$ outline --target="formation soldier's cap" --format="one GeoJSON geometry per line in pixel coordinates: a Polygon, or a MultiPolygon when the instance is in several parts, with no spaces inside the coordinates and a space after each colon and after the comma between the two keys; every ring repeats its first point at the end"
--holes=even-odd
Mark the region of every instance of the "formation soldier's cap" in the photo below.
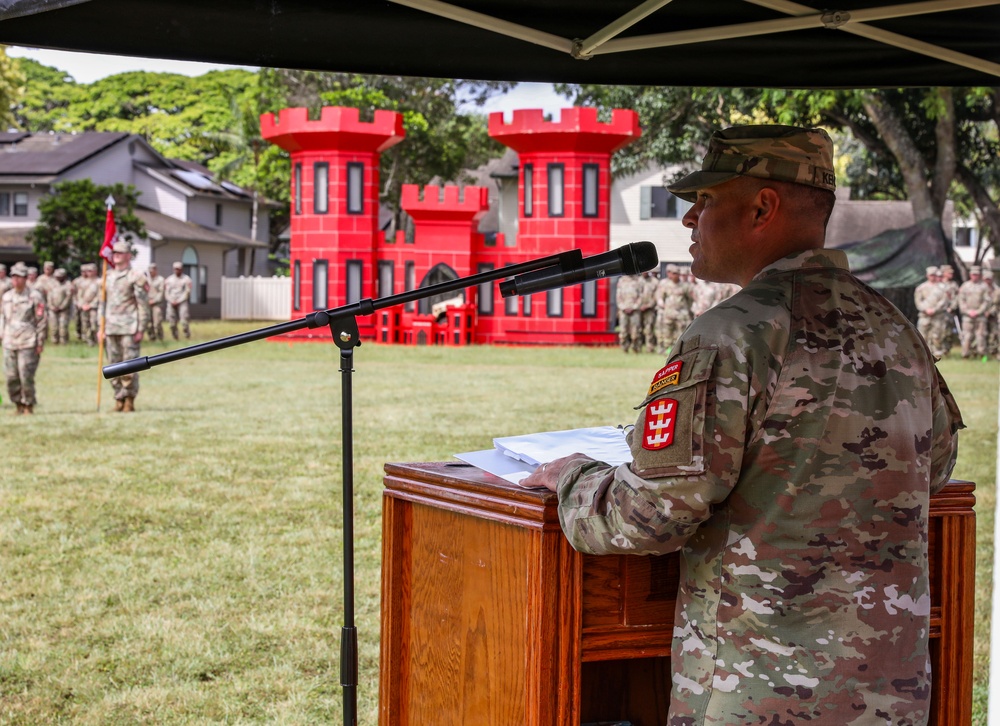
{"type": "Polygon", "coordinates": [[[10,274],[12,277],[15,276],[26,277],[28,273],[28,268],[23,263],[19,262],[13,265],[10,270],[10,274]]]}
{"type": "Polygon", "coordinates": [[[53,261],[45,261],[43,264],[43,269],[47,270],[51,269],[55,266],[53,261]]]}
{"type": "Polygon", "coordinates": [[[177,261],[172,264],[173,269],[181,269],[184,267],[183,266],[182,262],[178,261],[177,261]]]}
{"type": "Polygon", "coordinates": [[[695,202],[699,190],[717,185],[740,176],[744,176],[803,184],[832,191],[836,189],[836,179],[832,161],[833,147],[831,138],[824,129],[774,125],[749,125],[732,127],[713,133],[701,170],[689,174],[667,187],[672,193],[686,201],[695,202]]]}
{"type": "Polygon", "coordinates": [[[7,271],[7,269],[8,269],[6,265],[2,263],[0,263],[0,271],[7,271]]]}
{"type": "Polygon", "coordinates": [[[131,243],[121,240],[115,242],[112,248],[112,252],[117,253],[124,253],[129,254],[132,252],[131,243]]]}
{"type": "Polygon", "coordinates": [[[979,266],[971,266],[970,269],[970,274],[982,275],[982,268],[979,266]]]}
{"type": "Polygon", "coordinates": [[[666,267],[666,273],[681,273],[680,267],[674,264],[668,264],[666,267]]]}
{"type": "Polygon", "coordinates": [[[37,274],[38,272],[38,268],[33,266],[29,266],[31,267],[27,267],[27,273],[30,274],[37,274]]]}
{"type": "Polygon", "coordinates": [[[934,266],[930,266],[926,268],[926,275],[929,276],[939,275],[940,271],[938,267],[934,266]]]}
{"type": "Polygon", "coordinates": [[[67,273],[67,271],[63,268],[57,268],[54,272],[54,276],[57,277],[65,277],[67,273]]]}
{"type": "Polygon", "coordinates": [[[158,266],[156,262],[150,262],[148,266],[150,270],[151,269],[157,269],[158,266]]]}
{"type": "Polygon", "coordinates": [[[949,271],[953,271],[953,267],[949,264],[945,264],[940,266],[941,273],[942,272],[949,271]]]}

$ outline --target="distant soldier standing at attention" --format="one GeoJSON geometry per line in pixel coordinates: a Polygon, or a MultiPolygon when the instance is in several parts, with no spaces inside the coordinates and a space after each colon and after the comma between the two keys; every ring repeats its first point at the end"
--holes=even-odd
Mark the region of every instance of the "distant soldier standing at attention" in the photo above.
{"type": "Polygon", "coordinates": [[[166,318],[171,330],[174,340],[178,339],[178,319],[186,338],[190,338],[189,319],[189,304],[192,287],[192,281],[190,277],[183,273],[183,266],[181,262],[174,262],[173,267],[173,274],[165,279],[164,286],[164,292],[167,304],[166,311],[166,318]]]}
{"type": "Polygon", "coordinates": [[[0,263],[0,296],[12,287],[12,282],[7,272],[7,265],[0,263]]]}
{"type": "Polygon", "coordinates": [[[656,298],[657,316],[656,334],[658,350],[662,355],[670,348],[691,322],[692,299],[689,285],[680,279],[680,267],[669,263],[666,268],[666,277],[660,280],[656,298]]]}
{"type": "MultiPolygon", "coordinates": [[[[112,249],[112,258],[114,269],[108,272],[106,283],[107,299],[103,306],[105,321],[105,329],[101,343],[105,343],[109,365],[138,357],[140,353],[140,343],[150,318],[145,275],[131,267],[131,248],[128,242],[116,241],[112,249]]],[[[134,401],[139,389],[138,374],[129,374],[111,379],[116,401],[114,410],[124,412],[134,412],[134,401]]]]}
{"type": "Polygon", "coordinates": [[[926,281],[917,286],[914,292],[914,304],[918,311],[918,331],[928,345],[933,355],[940,359],[945,354],[944,343],[944,338],[947,334],[948,300],[945,288],[941,285],[940,271],[937,266],[926,267],[926,281]]]}
{"type": "Polygon", "coordinates": [[[651,270],[641,275],[642,287],[640,302],[642,339],[642,344],[647,352],[654,352],[656,343],[655,337],[656,311],[656,293],[659,283],[657,272],[651,270]]]}
{"type": "Polygon", "coordinates": [[[46,338],[47,322],[44,298],[41,293],[27,288],[27,267],[22,263],[17,263],[11,269],[12,287],[0,297],[0,343],[3,349],[4,368],[9,398],[17,405],[16,414],[32,414],[36,399],[34,379],[46,338]]]}
{"type": "Polygon", "coordinates": [[[165,278],[158,274],[158,268],[157,263],[151,262],[148,268],[148,301],[150,306],[151,318],[148,332],[150,341],[164,340],[163,328],[165,293],[165,278]]]}
{"type": "Polygon", "coordinates": [[[53,274],[54,282],[48,285],[47,306],[49,317],[49,325],[54,344],[69,344],[69,325],[73,293],[73,287],[67,278],[67,271],[63,268],[57,268],[53,274]]]}
{"type": "Polygon", "coordinates": [[[638,352],[641,341],[641,315],[640,304],[642,285],[640,277],[635,275],[622,275],[618,281],[616,291],[616,305],[618,310],[619,342],[622,349],[626,353],[632,350],[638,352]]]}
{"type": "Polygon", "coordinates": [[[81,277],[75,281],[76,290],[75,305],[79,319],[78,321],[81,339],[91,346],[96,345],[98,322],[98,309],[100,289],[100,283],[96,276],[96,265],[92,263],[85,263],[81,268],[81,277]]]}
{"type": "Polygon", "coordinates": [[[962,358],[969,358],[974,347],[976,357],[987,354],[987,329],[989,312],[992,302],[991,288],[982,280],[981,267],[973,265],[970,269],[970,278],[960,286],[957,297],[958,306],[962,317],[961,346],[962,358]]]}

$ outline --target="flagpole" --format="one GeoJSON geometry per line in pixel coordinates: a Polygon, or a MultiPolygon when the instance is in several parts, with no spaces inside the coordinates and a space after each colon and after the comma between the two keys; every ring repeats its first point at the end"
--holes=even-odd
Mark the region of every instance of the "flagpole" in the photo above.
{"type": "Polygon", "coordinates": [[[105,317],[106,315],[106,281],[108,264],[106,259],[102,259],[102,273],[99,308],[100,313],[99,318],[98,345],[98,379],[96,403],[98,413],[100,410],[101,403],[103,358],[104,350],[105,317]]]}
{"type": "Polygon", "coordinates": [[[101,403],[103,356],[105,347],[106,311],[107,291],[106,287],[107,281],[108,262],[111,258],[111,251],[117,231],[112,207],[116,204],[114,197],[109,194],[105,201],[107,210],[104,240],[99,252],[102,262],[102,270],[99,309],[98,352],[98,374],[97,399],[97,409],[99,413],[101,403]]]}

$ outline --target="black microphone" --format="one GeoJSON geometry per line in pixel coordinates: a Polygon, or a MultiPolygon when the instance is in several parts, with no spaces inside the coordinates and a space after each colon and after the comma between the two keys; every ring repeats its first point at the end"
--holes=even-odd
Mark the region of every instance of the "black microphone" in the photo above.
{"type": "Polygon", "coordinates": [[[658,256],[654,243],[647,241],[635,242],[608,252],[581,259],[574,264],[560,265],[522,274],[500,283],[499,287],[502,298],[528,295],[587,281],[620,275],[635,275],[655,268],[658,263],[658,256]]]}

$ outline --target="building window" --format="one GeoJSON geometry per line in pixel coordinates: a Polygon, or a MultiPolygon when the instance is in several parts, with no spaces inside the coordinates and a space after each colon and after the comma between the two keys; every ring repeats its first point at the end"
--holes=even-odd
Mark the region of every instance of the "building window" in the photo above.
{"type": "Polygon", "coordinates": [[[293,267],[293,278],[292,282],[293,286],[293,296],[292,300],[293,308],[296,311],[301,310],[301,261],[295,260],[293,267]]]}
{"type": "Polygon", "coordinates": [[[581,316],[585,318],[591,318],[596,317],[597,311],[597,280],[587,280],[581,286],[581,316]]]}
{"type": "Polygon", "coordinates": [[[504,298],[505,310],[505,315],[510,316],[516,316],[518,312],[518,296],[512,296],[504,298]]]}
{"type": "Polygon", "coordinates": [[[523,302],[522,304],[524,317],[531,317],[532,313],[532,295],[528,295],[521,298],[523,302]]]}
{"type": "Polygon", "coordinates": [[[222,225],[222,205],[218,202],[215,206],[215,225],[218,227],[222,225]]]}
{"type": "MultiPolygon", "coordinates": [[[[954,246],[959,247],[973,247],[976,243],[976,230],[969,227],[956,227],[954,237],[954,246]]],[[[0,211],[2,208],[2,200],[0,200],[0,211]]],[[[4,213],[1,210],[0,215],[4,213]]]]}
{"type": "Polygon", "coordinates": [[[675,196],[662,186],[643,186],[640,190],[640,219],[662,218],[673,219],[680,219],[693,205],[675,196]]]}
{"type": "Polygon", "coordinates": [[[324,259],[315,259],[312,264],[313,276],[313,310],[324,310],[328,308],[328,261],[324,259]]]}
{"type": "Polygon", "coordinates": [[[187,246],[182,254],[181,260],[182,264],[182,272],[188,276],[192,281],[192,286],[190,300],[190,304],[197,304],[205,302],[207,290],[207,271],[202,277],[201,270],[205,269],[199,266],[199,260],[197,252],[195,248],[191,246],[187,246]]]}
{"type": "Polygon", "coordinates": [[[563,289],[559,288],[547,291],[547,313],[548,317],[563,317],[563,289]]]}
{"type": "Polygon", "coordinates": [[[523,186],[523,202],[524,216],[529,217],[533,216],[533,164],[525,164],[523,172],[524,177],[523,186]]]}
{"type": "Polygon", "coordinates": [[[28,194],[25,192],[18,192],[13,194],[14,203],[13,210],[14,216],[28,216],[28,194]]]}
{"type": "Polygon", "coordinates": [[[379,274],[378,283],[379,287],[378,292],[378,297],[387,297],[393,295],[394,283],[394,262],[383,260],[378,263],[379,274]]]}
{"type": "Polygon", "coordinates": [[[329,199],[329,165],[325,162],[319,162],[314,165],[314,214],[324,214],[328,213],[329,199]]]}
{"type": "Polygon", "coordinates": [[[359,260],[348,260],[346,264],[346,280],[347,286],[346,291],[347,295],[346,304],[352,304],[361,300],[362,296],[363,261],[359,260]]]}
{"type": "Polygon", "coordinates": [[[294,204],[295,214],[299,215],[302,214],[302,163],[296,163],[294,171],[294,204]]]}
{"type": "Polygon", "coordinates": [[[0,216],[10,216],[10,195],[8,192],[0,193],[0,216]]]}
{"type": "MultiPolygon", "coordinates": [[[[408,292],[414,290],[416,286],[415,267],[415,263],[412,261],[407,261],[404,265],[404,279],[405,291],[408,292]]],[[[414,312],[416,309],[416,301],[410,301],[404,305],[406,312],[414,312]]]]}
{"type": "Polygon", "coordinates": [[[599,166],[596,164],[584,164],[583,169],[583,210],[582,212],[584,217],[597,217],[599,210],[599,166]]]}
{"type": "Polygon", "coordinates": [[[565,212],[564,201],[564,164],[548,164],[548,203],[549,217],[563,217],[565,212]]]}
{"type": "Polygon", "coordinates": [[[359,162],[351,162],[347,164],[347,214],[362,214],[364,210],[364,165],[359,162]]]}
{"type": "MultiPolygon", "coordinates": [[[[494,299],[495,281],[480,283],[478,291],[478,312],[483,315],[492,315],[494,310],[494,299]]],[[[489,263],[482,263],[477,266],[477,274],[489,272],[494,269],[494,265],[489,263]]]]}

